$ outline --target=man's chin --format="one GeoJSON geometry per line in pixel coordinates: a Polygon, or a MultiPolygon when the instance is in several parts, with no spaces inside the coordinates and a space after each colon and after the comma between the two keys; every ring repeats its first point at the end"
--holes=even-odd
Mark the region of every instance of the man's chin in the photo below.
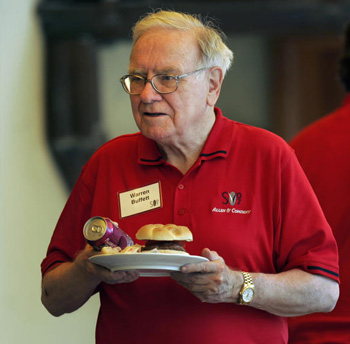
{"type": "Polygon", "coordinates": [[[143,135],[148,138],[155,141],[160,144],[169,144],[170,139],[173,137],[174,133],[175,132],[171,131],[167,128],[165,128],[157,126],[141,126],[140,130],[143,135]]]}

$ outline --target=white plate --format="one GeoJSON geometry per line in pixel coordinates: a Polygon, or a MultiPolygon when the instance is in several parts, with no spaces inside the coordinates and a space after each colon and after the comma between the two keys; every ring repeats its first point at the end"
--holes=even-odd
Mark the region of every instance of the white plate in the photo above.
{"type": "Polygon", "coordinates": [[[171,271],[179,271],[181,266],[186,264],[203,262],[208,261],[208,259],[200,256],[196,256],[179,254],[151,253],[136,253],[132,254],[103,254],[90,257],[89,260],[94,263],[105,267],[112,271],[125,270],[137,270],[140,272],[140,276],[154,277],[169,276],[171,271]]]}

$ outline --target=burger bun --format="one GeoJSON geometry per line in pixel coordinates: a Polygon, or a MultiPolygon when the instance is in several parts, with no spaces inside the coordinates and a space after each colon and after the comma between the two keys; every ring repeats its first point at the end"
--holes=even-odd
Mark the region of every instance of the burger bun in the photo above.
{"type": "Polygon", "coordinates": [[[187,226],[181,226],[173,224],[148,224],[141,227],[136,234],[136,239],[141,240],[164,241],[193,241],[193,237],[191,232],[187,226]]]}

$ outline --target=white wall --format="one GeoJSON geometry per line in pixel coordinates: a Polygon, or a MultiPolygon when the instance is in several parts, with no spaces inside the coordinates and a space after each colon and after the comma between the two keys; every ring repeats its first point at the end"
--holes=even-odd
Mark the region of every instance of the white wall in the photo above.
{"type": "Polygon", "coordinates": [[[99,301],[96,296],[74,314],[53,318],[40,303],[40,284],[41,280],[40,263],[44,256],[55,224],[65,202],[67,195],[47,149],[44,134],[43,59],[41,34],[37,18],[34,12],[36,0],[0,0],[0,272],[0,343],[23,344],[31,344],[94,343],[94,333],[99,301]]]}

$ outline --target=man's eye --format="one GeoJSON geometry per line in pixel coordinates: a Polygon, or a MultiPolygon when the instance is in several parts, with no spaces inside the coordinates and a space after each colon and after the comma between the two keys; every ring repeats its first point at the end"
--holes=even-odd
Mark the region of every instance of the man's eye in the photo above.
{"type": "Polygon", "coordinates": [[[175,78],[173,76],[169,75],[160,75],[159,74],[158,79],[163,82],[171,81],[175,78]]]}
{"type": "Polygon", "coordinates": [[[144,79],[142,77],[138,76],[130,76],[130,82],[135,83],[143,83],[144,81],[144,79]]]}

